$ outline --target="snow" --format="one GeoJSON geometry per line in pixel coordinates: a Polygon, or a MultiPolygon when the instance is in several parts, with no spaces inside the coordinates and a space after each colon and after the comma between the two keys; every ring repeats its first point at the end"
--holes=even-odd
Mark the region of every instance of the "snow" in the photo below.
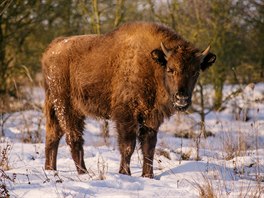
{"type": "MultiPolygon", "coordinates": [[[[86,128],[84,134],[85,143],[84,148],[86,166],[89,174],[78,175],[70,155],[70,151],[64,139],[60,143],[57,162],[57,171],[44,171],[45,155],[45,120],[42,113],[38,110],[29,110],[10,114],[4,126],[5,137],[0,138],[0,165],[1,175],[0,184],[5,185],[11,197],[25,197],[29,198],[42,197],[122,197],[199,197],[199,188],[210,185],[217,197],[252,197],[256,194],[264,198],[264,84],[260,83],[255,85],[251,84],[242,88],[243,92],[233,97],[225,104],[225,109],[220,112],[211,111],[206,117],[206,129],[212,132],[214,136],[199,139],[195,138],[188,139],[176,137],[175,134],[181,131],[188,130],[199,121],[199,117],[196,113],[182,114],[177,114],[161,126],[158,135],[157,151],[154,160],[154,169],[155,179],[141,178],[142,164],[142,156],[138,144],[131,160],[131,168],[132,176],[118,174],[120,158],[117,143],[114,123],[110,123],[110,136],[107,145],[100,133],[102,120],[86,119],[86,128]],[[245,121],[237,116],[239,108],[241,114],[247,108],[249,120],[245,121]],[[3,166],[3,152],[7,146],[8,169],[3,166]],[[196,161],[197,150],[196,141],[200,141],[199,154],[200,160],[196,161]],[[185,154],[188,158],[182,160],[181,155],[185,154]]],[[[36,103],[43,103],[44,98],[43,89],[34,88],[32,94],[36,103]]],[[[240,86],[227,85],[224,91],[224,98],[240,86]]],[[[208,101],[212,101],[212,89],[209,85],[205,90],[208,101]]],[[[200,126],[196,126],[191,129],[195,135],[200,126]]],[[[3,197],[2,187],[0,187],[3,197]]]]}

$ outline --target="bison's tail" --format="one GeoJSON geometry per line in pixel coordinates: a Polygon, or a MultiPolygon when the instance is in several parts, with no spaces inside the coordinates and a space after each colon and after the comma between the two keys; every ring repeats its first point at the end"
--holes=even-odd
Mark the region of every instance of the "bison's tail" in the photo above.
{"type": "Polygon", "coordinates": [[[44,112],[46,119],[46,126],[49,128],[58,128],[56,129],[60,128],[59,126],[59,122],[57,117],[54,105],[52,103],[52,98],[50,96],[49,91],[50,90],[46,89],[46,94],[44,108],[44,112]]]}

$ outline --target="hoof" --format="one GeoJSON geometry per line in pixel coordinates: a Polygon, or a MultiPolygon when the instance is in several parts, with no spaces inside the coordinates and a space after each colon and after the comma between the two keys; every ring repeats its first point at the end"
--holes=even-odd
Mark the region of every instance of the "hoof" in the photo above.
{"type": "Polygon", "coordinates": [[[130,170],[121,169],[119,172],[120,174],[127,175],[131,176],[131,174],[130,170]]]}
{"type": "Polygon", "coordinates": [[[49,165],[45,165],[45,170],[52,170],[56,171],[56,167],[53,167],[49,165]]]}
{"type": "Polygon", "coordinates": [[[147,178],[153,179],[154,178],[154,174],[142,174],[142,177],[147,178]]]}
{"type": "Polygon", "coordinates": [[[85,168],[81,169],[78,169],[77,171],[79,175],[86,174],[88,173],[87,169],[85,168]]]}

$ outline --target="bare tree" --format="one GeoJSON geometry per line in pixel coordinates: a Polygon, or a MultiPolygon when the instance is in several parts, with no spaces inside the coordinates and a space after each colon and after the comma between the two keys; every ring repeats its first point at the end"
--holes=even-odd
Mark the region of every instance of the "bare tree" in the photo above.
{"type": "Polygon", "coordinates": [[[126,1],[122,0],[116,0],[116,5],[115,14],[114,27],[116,27],[122,22],[124,15],[124,11],[123,13],[124,7],[124,2],[126,1]]]}
{"type": "Polygon", "coordinates": [[[92,16],[94,29],[96,33],[97,34],[101,35],[99,34],[101,34],[101,29],[100,18],[100,14],[98,6],[98,1],[96,0],[92,0],[93,14],[93,18],[92,16]]]}

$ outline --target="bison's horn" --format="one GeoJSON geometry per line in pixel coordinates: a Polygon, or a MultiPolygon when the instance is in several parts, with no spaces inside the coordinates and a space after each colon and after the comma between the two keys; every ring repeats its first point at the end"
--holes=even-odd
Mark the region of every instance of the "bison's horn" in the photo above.
{"type": "Polygon", "coordinates": [[[210,48],[210,44],[202,53],[202,56],[204,57],[209,53],[211,46],[210,48]]]}
{"type": "Polygon", "coordinates": [[[168,60],[168,59],[171,54],[171,52],[166,48],[162,42],[161,42],[160,46],[161,44],[161,48],[163,52],[165,55],[165,59],[168,60]]]}
{"type": "Polygon", "coordinates": [[[211,47],[210,48],[210,44],[202,53],[202,55],[200,60],[201,64],[203,62],[205,57],[207,56],[209,52],[211,47]]]}

